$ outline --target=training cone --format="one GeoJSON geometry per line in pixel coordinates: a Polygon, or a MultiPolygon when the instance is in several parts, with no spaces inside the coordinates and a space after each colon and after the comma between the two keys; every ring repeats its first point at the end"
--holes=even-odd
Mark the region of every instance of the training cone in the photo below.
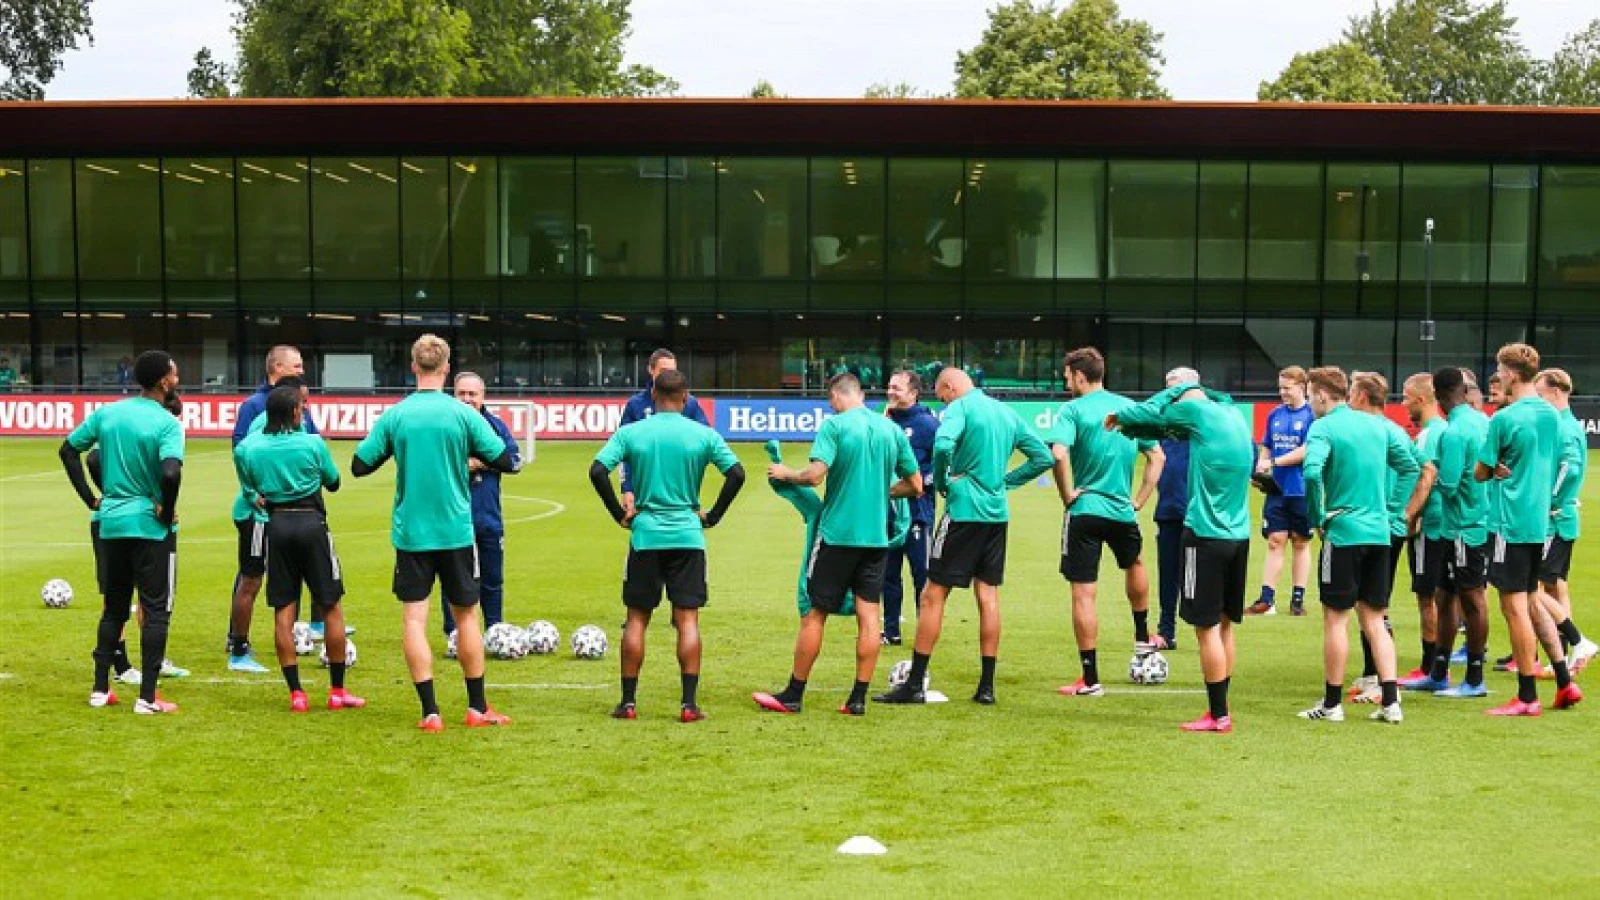
{"type": "Polygon", "coordinates": [[[841,854],[870,856],[883,855],[887,853],[887,848],[875,839],[867,836],[854,836],[839,846],[836,851],[841,854]]]}

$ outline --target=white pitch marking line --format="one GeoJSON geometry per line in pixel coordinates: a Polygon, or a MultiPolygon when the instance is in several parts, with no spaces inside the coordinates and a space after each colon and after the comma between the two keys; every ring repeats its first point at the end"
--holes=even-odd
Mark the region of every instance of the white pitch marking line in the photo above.
{"type": "Polygon", "coordinates": [[[557,690],[602,690],[616,686],[610,683],[490,683],[486,687],[497,689],[557,690]]]}

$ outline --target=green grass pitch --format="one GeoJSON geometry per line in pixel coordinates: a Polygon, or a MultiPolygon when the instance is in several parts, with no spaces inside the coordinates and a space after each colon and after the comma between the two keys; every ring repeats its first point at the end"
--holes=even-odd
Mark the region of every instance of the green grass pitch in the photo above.
{"type": "MultiPolygon", "coordinates": [[[[978,666],[971,595],[957,593],[931,673],[951,703],[923,708],[874,708],[860,721],[833,713],[849,684],[854,623],[834,623],[803,716],[759,714],[747,695],[785,684],[796,623],[793,594],[803,529],[796,515],[765,486],[759,446],[737,448],[753,478],[724,524],[708,536],[712,600],[704,615],[703,724],[678,724],[676,667],[666,615],[652,627],[636,722],[612,722],[625,533],[609,522],[584,477],[595,444],[543,443],[525,473],[506,482],[508,618],[604,626],[613,648],[601,663],[560,655],[489,664],[490,700],[516,720],[499,732],[462,729],[464,686],[435,635],[446,733],[423,736],[399,648],[399,610],[388,590],[391,468],[328,499],[361,656],[349,684],[372,702],[365,711],[290,716],[280,677],[229,675],[223,652],[235,543],[228,517],[234,482],[225,441],[192,441],[180,506],[180,571],[170,655],[195,675],[163,686],[182,712],[160,720],[86,707],[97,601],[83,510],[59,470],[53,439],[0,441],[0,866],[14,896],[425,896],[571,894],[805,896],[1238,894],[1279,895],[1577,895],[1600,875],[1600,699],[1533,721],[1483,717],[1484,703],[1409,697],[1403,726],[1307,724],[1293,715],[1321,696],[1320,620],[1316,617],[1247,619],[1240,634],[1232,736],[1184,735],[1175,726],[1205,710],[1192,635],[1181,631],[1168,685],[1144,690],[1125,683],[1132,624],[1108,560],[1100,605],[1106,698],[1073,701],[1054,692],[1077,675],[1065,586],[1056,573],[1060,510],[1052,487],[1015,492],[997,708],[968,703],[978,666]],[[67,610],[44,609],[38,589],[50,577],[69,578],[78,596],[67,610]],[[860,833],[889,846],[882,858],[839,857],[836,845],[860,833]]],[[[1600,633],[1600,554],[1581,542],[1574,580],[1579,624],[1600,633]]],[[[1394,618],[1403,671],[1418,662],[1415,607],[1401,597],[1394,618]]],[[[259,656],[271,664],[269,615],[258,606],[253,633],[259,656]]],[[[314,702],[327,683],[313,658],[304,669],[314,702]]],[[[1509,696],[1511,676],[1490,673],[1491,702],[1509,696]]],[[[1495,611],[1490,651],[1505,652],[1505,627],[1495,611]]],[[[877,682],[911,650],[885,651],[877,682]]],[[[334,455],[345,468],[354,444],[339,443],[334,455]]]]}

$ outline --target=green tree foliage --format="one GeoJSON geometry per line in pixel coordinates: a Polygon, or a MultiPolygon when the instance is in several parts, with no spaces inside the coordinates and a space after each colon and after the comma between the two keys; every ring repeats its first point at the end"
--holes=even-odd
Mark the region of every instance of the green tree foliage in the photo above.
{"type": "MultiPolygon", "coordinates": [[[[410,96],[516,96],[549,95],[639,96],[671,93],[678,84],[650,67],[623,64],[623,44],[629,32],[629,0],[238,0],[234,28],[239,61],[234,77],[242,97],[410,96]]],[[[212,63],[207,50],[190,73],[191,90],[213,91],[231,74],[212,63]]]]}
{"type": "Polygon", "coordinates": [[[978,44],[969,51],[958,53],[956,65],[956,96],[964,97],[1055,99],[1168,99],[1168,94],[1159,83],[1160,67],[1166,62],[1158,47],[1163,36],[1142,20],[1122,18],[1116,0],[1074,0],[1062,9],[1049,2],[1036,4],[1030,0],[1017,0],[990,10],[989,23],[978,44]]]}
{"type": "Polygon", "coordinates": [[[208,48],[203,48],[195,54],[193,66],[188,75],[189,96],[193,98],[210,99],[225,98],[233,95],[231,86],[235,79],[233,71],[225,64],[215,59],[208,48]]]}
{"type": "Polygon", "coordinates": [[[884,82],[871,84],[865,91],[863,96],[867,99],[931,99],[933,95],[905,81],[901,81],[893,84],[884,82]]]}
{"type": "Polygon", "coordinates": [[[1545,71],[1542,96],[1542,102],[1549,105],[1578,106],[1600,106],[1600,19],[1595,19],[1584,29],[1571,35],[1557,51],[1545,71]]]}
{"type": "Polygon", "coordinates": [[[778,98],[782,96],[777,91],[770,81],[766,79],[760,79],[753,87],[749,93],[749,98],[764,99],[778,98]]]}
{"type": "Polygon", "coordinates": [[[43,89],[57,74],[63,53],[77,48],[80,37],[92,41],[88,0],[0,0],[0,99],[40,100],[44,97],[43,89]]]}
{"type": "Polygon", "coordinates": [[[1341,42],[1316,51],[1297,54],[1274,82],[1261,82],[1257,98],[1262,101],[1299,102],[1334,100],[1345,102],[1378,103],[1397,102],[1401,97],[1386,80],[1382,67],[1377,60],[1353,44],[1341,42]]]}

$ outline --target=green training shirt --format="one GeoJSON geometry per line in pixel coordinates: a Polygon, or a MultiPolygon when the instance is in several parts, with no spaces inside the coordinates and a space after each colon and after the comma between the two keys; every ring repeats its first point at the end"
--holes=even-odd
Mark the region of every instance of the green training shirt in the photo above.
{"type": "Polygon", "coordinates": [[[1123,429],[1131,434],[1152,437],[1163,434],[1190,442],[1188,470],[1189,500],[1183,525],[1200,538],[1241,541],[1250,539],[1249,486],[1257,454],[1250,430],[1240,412],[1213,399],[1178,402],[1176,398],[1197,386],[1192,384],[1175,386],[1143,403],[1135,403],[1117,412],[1123,429]]]}
{"type": "Polygon", "coordinates": [[[265,497],[268,503],[277,504],[302,499],[339,484],[340,476],[326,443],[321,437],[296,428],[292,431],[273,433],[254,431],[234,449],[234,461],[239,479],[249,492],[265,497]]]}
{"type": "Polygon", "coordinates": [[[1010,520],[1006,492],[1028,483],[1051,468],[1054,460],[1044,442],[1037,437],[1015,411],[975,388],[945,408],[935,439],[932,475],[935,490],[946,496],[945,515],[951,521],[1000,523],[1010,520]],[[1007,472],[1012,452],[1020,449],[1027,460],[1007,472]]]}
{"type": "Polygon", "coordinates": [[[169,529],[156,518],[155,509],[161,493],[161,462],[168,459],[182,460],[184,455],[184,433],[180,422],[158,402],[141,396],[115,402],[95,410],[71,432],[67,440],[73,448],[83,453],[98,444],[101,450],[101,502],[91,519],[99,523],[101,538],[165,540],[169,529]]]}
{"type": "Polygon", "coordinates": [[[1576,541],[1580,535],[1579,498],[1586,472],[1587,458],[1587,437],[1581,424],[1569,408],[1558,412],[1561,419],[1561,452],[1555,479],[1552,508],[1555,513],[1550,524],[1550,535],[1569,541],[1576,541]]]}
{"type": "Polygon", "coordinates": [[[1408,476],[1402,475],[1392,467],[1388,469],[1387,482],[1387,513],[1391,538],[1405,538],[1408,534],[1408,525],[1405,515],[1405,511],[1420,475],[1420,467],[1423,461],[1414,442],[1399,425],[1380,412],[1373,415],[1395,433],[1410,453],[1419,471],[1408,476]]]}
{"type": "Polygon", "coordinates": [[[1358,413],[1341,403],[1319,418],[1308,428],[1304,472],[1306,481],[1307,513],[1312,525],[1323,529],[1325,541],[1335,547],[1390,544],[1388,505],[1388,472],[1391,468],[1403,478],[1415,478],[1419,470],[1408,441],[1398,427],[1390,428],[1377,416],[1358,413]]]}
{"type": "Polygon", "coordinates": [[[1095,516],[1121,522],[1134,522],[1136,517],[1132,502],[1132,485],[1136,456],[1157,447],[1156,441],[1131,439],[1119,430],[1107,430],[1102,426],[1107,416],[1133,406],[1133,400],[1106,390],[1099,390],[1061,404],[1045,442],[1067,448],[1074,487],[1082,492],[1070,508],[1072,514],[1095,516]]]}
{"type": "Polygon", "coordinates": [[[625,426],[615,432],[594,458],[610,471],[625,463],[634,490],[637,513],[631,523],[630,545],[634,550],[705,549],[703,525],[699,517],[701,487],[707,466],[713,465],[724,474],[739,461],[722,437],[711,428],[688,419],[679,412],[657,412],[653,415],[625,426]]]}
{"type": "Polygon", "coordinates": [[[826,488],[818,528],[822,540],[833,546],[880,548],[888,547],[887,514],[892,484],[919,471],[907,437],[893,421],[861,406],[825,419],[811,447],[810,459],[827,464],[826,488]]]}
{"type": "Polygon", "coordinates": [[[354,453],[368,466],[377,466],[393,454],[397,467],[391,540],[396,549],[411,552],[463,549],[475,543],[470,504],[468,456],[494,461],[506,452],[505,443],[476,409],[437,390],[418,390],[382,413],[354,453]]]}
{"type": "Polygon", "coordinates": [[[1489,508],[1486,484],[1477,481],[1474,475],[1475,464],[1487,434],[1488,418],[1465,403],[1452,409],[1448,416],[1446,429],[1440,436],[1438,446],[1438,475],[1434,490],[1440,499],[1440,539],[1453,541],[1459,539],[1469,546],[1478,547],[1487,542],[1487,523],[1489,508]]]}
{"type": "MultiPolygon", "coordinates": [[[[1432,465],[1437,473],[1439,466],[1439,451],[1440,441],[1448,424],[1443,416],[1437,416],[1419,430],[1414,442],[1419,465],[1432,465]]],[[[1425,538],[1440,540],[1443,524],[1443,512],[1441,495],[1436,482],[1424,502],[1420,517],[1420,529],[1425,538]]]]}
{"type": "Polygon", "coordinates": [[[1491,468],[1502,462],[1510,471],[1509,477],[1500,480],[1500,499],[1490,516],[1490,530],[1509,544],[1543,543],[1548,536],[1555,475],[1559,463],[1560,419],[1553,407],[1541,398],[1531,394],[1501,409],[1489,420],[1488,432],[1477,461],[1491,468]]]}
{"type": "MultiPolygon", "coordinates": [[[[241,477],[240,490],[236,495],[232,511],[232,521],[239,522],[249,520],[265,522],[268,518],[266,510],[254,503],[254,498],[241,477]]],[[[263,432],[266,421],[266,412],[258,413],[248,427],[247,437],[263,432]]]]}

